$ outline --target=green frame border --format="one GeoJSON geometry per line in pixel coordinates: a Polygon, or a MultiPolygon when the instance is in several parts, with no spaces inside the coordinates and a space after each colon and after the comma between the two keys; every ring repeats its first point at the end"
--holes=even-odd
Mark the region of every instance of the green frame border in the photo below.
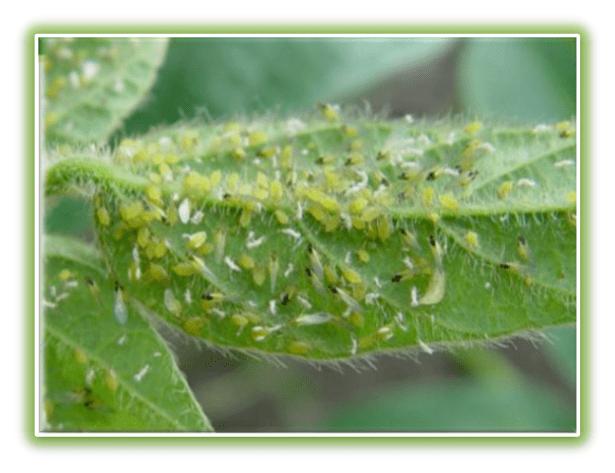
{"type": "Polygon", "coordinates": [[[24,202],[22,212],[25,217],[23,232],[25,273],[24,271],[24,379],[23,388],[25,432],[26,441],[37,447],[94,445],[99,446],[227,446],[341,446],[440,446],[444,445],[471,446],[535,446],[555,445],[580,447],[588,440],[590,431],[590,411],[588,403],[590,371],[588,356],[589,332],[589,297],[590,275],[588,265],[589,252],[588,237],[590,219],[589,184],[590,166],[589,161],[589,93],[587,82],[589,67],[589,35],[583,27],[574,24],[552,25],[512,25],[508,24],[486,25],[404,25],[400,24],[382,25],[361,24],[349,25],[309,25],[297,23],[289,25],[272,24],[202,25],[185,24],[181,26],[132,24],[102,25],[47,24],[33,25],[24,33],[24,148],[24,202]],[[311,33],[330,34],[340,33],[355,34],[487,34],[574,34],[580,37],[580,161],[580,296],[580,364],[580,421],[578,437],[457,437],[445,434],[440,437],[313,437],[253,437],[249,435],[230,437],[36,437],[34,425],[34,381],[35,373],[34,350],[35,286],[35,171],[35,134],[34,59],[36,34],[124,34],[255,34],[260,33],[283,34],[311,33]]]}

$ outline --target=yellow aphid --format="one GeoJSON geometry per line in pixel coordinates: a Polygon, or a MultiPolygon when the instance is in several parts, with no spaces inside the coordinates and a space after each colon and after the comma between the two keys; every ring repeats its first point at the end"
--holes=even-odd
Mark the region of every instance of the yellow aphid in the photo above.
{"type": "Polygon", "coordinates": [[[231,173],[228,177],[226,182],[227,186],[227,190],[231,193],[236,193],[238,189],[240,178],[239,174],[235,173],[231,173]]]}
{"type": "Polygon", "coordinates": [[[191,130],[183,132],[180,138],[180,147],[183,151],[188,152],[193,151],[198,143],[198,132],[191,130]]]}
{"type": "Polygon", "coordinates": [[[382,241],[386,241],[390,237],[391,233],[391,227],[390,220],[384,216],[380,216],[376,221],[377,237],[382,241]]]}
{"type": "Polygon", "coordinates": [[[208,177],[199,173],[195,171],[191,171],[184,179],[183,184],[183,194],[195,197],[200,197],[207,194],[211,190],[211,185],[208,177]]]}
{"type": "Polygon", "coordinates": [[[277,154],[278,148],[273,146],[268,146],[264,147],[258,151],[258,156],[261,157],[266,158],[270,158],[277,154]]]}
{"type": "Polygon", "coordinates": [[[201,317],[190,317],[183,322],[182,327],[186,333],[190,334],[188,335],[198,336],[200,335],[205,324],[205,319],[201,317]]]}
{"type": "Polygon", "coordinates": [[[328,285],[336,285],[338,282],[338,277],[335,268],[325,264],[324,269],[324,278],[328,285]]]}
{"type": "Polygon", "coordinates": [[[442,207],[447,210],[453,212],[457,212],[459,209],[459,204],[458,200],[454,197],[452,193],[447,193],[439,196],[439,200],[442,207]]]}
{"type": "Polygon", "coordinates": [[[347,166],[353,166],[360,165],[364,164],[364,158],[362,154],[355,152],[349,155],[344,164],[347,166]]]}
{"type": "Polygon", "coordinates": [[[261,187],[258,187],[253,190],[252,195],[258,200],[262,200],[260,201],[267,199],[269,196],[269,191],[261,187]]]}
{"type": "Polygon", "coordinates": [[[473,135],[479,132],[482,128],[482,123],[477,121],[476,121],[468,123],[465,127],[464,130],[467,134],[473,135]]]}
{"type": "Polygon", "coordinates": [[[363,222],[368,223],[374,220],[382,215],[382,213],[381,209],[371,206],[373,207],[368,207],[363,210],[360,217],[363,222]]]}
{"type": "Polygon", "coordinates": [[[76,362],[80,364],[85,364],[88,362],[88,358],[86,353],[80,348],[76,348],[74,351],[74,357],[76,362]]]}
{"type": "Polygon", "coordinates": [[[349,317],[349,320],[351,324],[358,328],[363,328],[365,324],[364,316],[359,312],[352,312],[349,317]]]}
{"type": "Polygon", "coordinates": [[[188,248],[194,250],[199,248],[206,242],[207,234],[204,230],[199,232],[195,233],[188,236],[187,245],[188,248]]]}
{"type": "Polygon", "coordinates": [[[418,247],[418,243],[415,234],[411,231],[407,229],[401,229],[400,232],[402,236],[402,238],[403,244],[407,247],[418,247]]]}
{"type": "Polygon", "coordinates": [[[239,223],[240,226],[245,228],[246,227],[250,224],[252,215],[252,211],[250,209],[244,208],[240,214],[239,223]]]}
{"type": "Polygon", "coordinates": [[[151,263],[146,273],[146,277],[154,281],[164,281],[168,279],[168,275],[164,267],[155,263],[151,263]]]}
{"type": "Polygon", "coordinates": [[[161,163],[159,166],[159,172],[163,179],[168,180],[172,180],[173,176],[172,170],[171,169],[167,163],[161,163]]]}
{"type": "Polygon", "coordinates": [[[364,283],[360,283],[358,284],[354,284],[352,287],[352,294],[354,298],[358,300],[362,300],[364,299],[366,294],[367,288],[364,283]]]}
{"type": "Polygon", "coordinates": [[[530,249],[526,239],[524,236],[520,235],[517,240],[517,252],[520,258],[526,261],[530,260],[530,249]]]}
{"type": "Polygon", "coordinates": [[[127,223],[132,226],[136,223],[140,223],[140,219],[144,212],[143,204],[139,201],[135,201],[130,203],[121,205],[120,208],[120,215],[123,220],[127,223]]]}
{"type": "Polygon", "coordinates": [[[566,194],[566,199],[568,203],[572,204],[576,204],[576,193],[575,191],[571,191],[566,194]]]}
{"type": "Polygon", "coordinates": [[[289,218],[287,214],[283,211],[278,209],[274,213],[274,215],[279,224],[284,225],[288,224],[289,220],[289,218]]]}
{"type": "Polygon", "coordinates": [[[370,259],[369,253],[366,250],[362,249],[361,249],[356,251],[356,253],[359,260],[360,261],[363,263],[368,263],[370,259]]]}
{"type": "Polygon", "coordinates": [[[214,249],[214,245],[211,243],[206,242],[197,249],[197,253],[202,256],[204,256],[210,254],[214,249]]]}
{"type": "Polygon", "coordinates": [[[266,277],[266,271],[264,267],[260,266],[255,266],[252,271],[252,275],[253,281],[257,286],[261,286],[264,282],[266,277]]]}
{"type": "Polygon", "coordinates": [[[332,232],[336,230],[339,226],[340,224],[340,219],[339,215],[335,214],[337,215],[329,215],[325,218],[324,223],[324,228],[325,232],[332,232]]]}
{"type": "Polygon", "coordinates": [[[137,244],[142,248],[146,248],[149,243],[150,239],[150,230],[146,227],[142,227],[138,230],[137,235],[137,244]]]}
{"type": "Polygon", "coordinates": [[[209,181],[212,188],[217,186],[221,181],[222,177],[222,172],[218,170],[214,170],[209,177],[209,181]]]}
{"type": "Polygon", "coordinates": [[[473,231],[469,231],[465,234],[464,239],[466,243],[471,249],[475,249],[478,248],[479,244],[478,234],[473,231]]]}
{"type": "Polygon", "coordinates": [[[341,131],[348,137],[355,137],[359,134],[357,128],[347,125],[342,125],[341,127],[341,131]]]}
{"type": "Polygon", "coordinates": [[[54,125],[59,121],[60,117],[60,115],[56,112],[47,112],[45,115],[45,129],[46,129],[54,125]]]}
{"type": "Polygon", "coordinates": [[[432,274],[425,293],[419,300],[419,304],[424,305],[433,305],[439,303],[443,298],[445,293],[446,281],[445,274],[443,270],[436,268],[432,274]]]}
{"type": "Polygon", "coordinates": [[[92,295],[93,295],[97,300],[100,294],[100,289],[96,283],[95,281],[88,277],[86,277],[85,280],[88,287],[92,295]]]}
{"type": "Polygon", "coordinates": [[[170,225],[174,225],[177,223],[178,219],[178,212],[176,207],[172,204],[170,204],[167,209],[166,211],[167,221],[170,225]]]}
{"type": "Polygon", "coordinates": [[[355,140],[351,142],[349,147],[350,151],[358,151],[362,149],[364,144],[362,140],[355,140]]]}
{"type": "Polygon", "coordinates": [[[389,161],[391,158],[391,152],[387,150],[380,150],[382,151],[378,151],[376,158],[379,161],[389,161]]]}
{"type": "Polygon", "coordinates": [[[280,166],[285,169],[289,169],[292,165],[293,153],[293,147],[290,145],[286,145],[282,150],[280,154],[280,166]]]}
{"type": "Polygon", "coordinates": [[[268,138],[266,133],[261,131],[253,131],[255,132],[251,132],[248,136],[248,141],[250,146],[259,146],[265,143],[266,143],[268,138]]]}
{"type": "Polygon", "coordinates": [[[571,137],[574,133],[574,129],[569,121],[564,121],[556,124],[555,127],[558,132],[560,137],[563,138],[567,138],[571,137]]]}
{"type": "Polygon", "coordinates": [[[428,214],[428,217],[434,224],[438,222],[440,219],[441,218],[439,214],[435,212],[432,212],[428,214]]]}
{"type": "Polygon", "coordinates": [[[62,269],[58,275],[58,276],[61,281],[66,281],[72,278],[73,276],[72,272],[71,271],[67,269],[62,269]]]}
{"type": "Polygon", "coordinates": [[[204,310],[209,311],[213,307],[219,304],[224,301],[224,295],[219,292],[211,292],[205,291],[201,296],[201,305],[204,310]]]}
{"type": "Polygon", "coordinates": [[[240,330],[244,327],[249,324],[249,319],[245,315],[239,314],[235,314],[231,316],[230,320],[233,325],[238,326],[240,330]]]}
{"type": "Polygon", "coordinates": [[[250,256],[246,254],[242,254],[237,261],[240,266],[244,269],[249,270],[253,269],[255,267],[255,263],[254,259],[250,256]]]}
{"type": "Polygon", "coordinates": [[[349,268],[341,268],[341,271],[343,276],[349,283],[354,284],[358,284],[362,282],[361,276],[355,271],[349,268]]]}
{"type": "Polygon", "coordinates": [[[173,266],[173,271],[180,276],[184,276],[185,277],[190,276],[195,274],[199,271],[192,262],[182,262],[173,266]]]}
{"type": "Polygon", "coordinates": [[[332,122],[339,120],[339,106],[326,103],[322,103],[318,105],[320,111],[322,115],[327,121],[332,122]]]}
{"type": "Polygon", "coordinates": [[[329,196],[323,192],[314,188],[310,188],[305,191],[305,196],[310,200],[315,203],[319,204],[325,209],[333,212],[337,212],[340,210],[340,206],[338,202],[333,198],[329,196]]]}
{"type": "Polygon", "coordinates": [[[500,199],[506,199],[513,189],[513,182],[511,181],[505,181],[499,186],[497,190],[497,194],[500,199]]]}
{"type": "Polygon", "coordinates": [[[114,370],[113,369],[109,369],[106,374],[105,379],[105,384],[107,387],[111,392],[115,392],[117,389],[119,385],[118,379],[116,374],[114,370]]]}
{"type": "Polygon", "coordinates": [[[421,197],[422,203],[424,207],[431,207],[433,204],[434,199],[435,195],[435,191],[433,187],[429,186],[427,186],[422,190],[421,197]]]}
{"type": "Polygon", "coordinates": [[[362,197],[357,197],[349,204],[348,209],[350,213],[355,214],[359,214],[365,209],[368,204],[368,200],[362,197]]]}
{"type": "Polygon", "coordinates": [[[261,172],[257,172],[256,182],[257,186],[259,186],[265,188],[269,186],[269,180],[267,176],[261,172]]]}
{"type": "Polygon", "coordinates": [[[274,202],[278,202],[282,199],[283,195],[283,189],[282,185],[279,180],[275,180],[271,182],[269,191],[270,195],[270,197],[274,202]]]}
{"type": "Polygon", "coordinates": [[[311,347],[309,343],[300,341],[293,341],[289,343],[288,348],[288,352],[292,354],[299,355],[304,355],[308,353],[311,349],[311,347]]]}
{"type": "Polygon", "coordinates": [[[245,159],[246,155],[246,154],[245,150],[241,147],[235,147],[231,152],[231,156],[235,159],[239,161],[245,159]]]}
{"type": "Polygon", "coordinates": [[[162,203],[162,193],[160,187],[159,187],[155,185],[149,185],[151,186],[147,186],[145,190],[145,194],[149,201],[157,205],[163,204],[162,203]]]}
{"type": "Polygon", "coordinates": [[[166,254],[168,249],[164,241],[150,241],[146,249],[146,254],[149,259],[162,258],[166,254]]]}
{"type": "Polygon", "coordinates": [[[99,224],[103,226],[109,226],[110,224],[110,216],[108,212],[104,207],[101,207],[97,209],[96,213],[99,224]]]}

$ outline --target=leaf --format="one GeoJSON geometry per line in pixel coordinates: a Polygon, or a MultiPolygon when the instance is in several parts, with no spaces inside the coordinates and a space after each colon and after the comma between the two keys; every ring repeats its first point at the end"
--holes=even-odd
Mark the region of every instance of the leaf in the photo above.
{"type": "Polygon", "coordinates": [[[547,39],[543,38],[523,39],[474,39],[466,43],[459,60],[459,89],[461,101],[465,110],[483,116],[532,121],[567,119],[575,114],[576,106],[576,43],[574,38],[547,39]]]}
{"type": "Polygon", "coordinates": [[[336,410],[323,429],[329,431],[386,431],[447,432],[567,432],[575,430],[575,412],[548,389],[530,384],[522,380],[501,380],[497,383],[485,383],[468,380],[443,381],[416,386],[399,386],[373,392],[336,410]]]}
{"type": "Polygon", "coordinates": [[[125,304],[119,303],[111,281],[104,274],[102,262],[92,248],[77,240],[63,237],[47,237],[45,241],[45,283],[43,324],[44,328],[44,369],[43,388],[45,415],[44,431],[211,431],[211,426],[193,397],[166,344],[134,308],[126,295],[125,304]],[[119,310],[117,303],[125,308],[127,317],[125,323],[118,322],[119,310]]]}
{"type": "Polygon", "coordinates": [[[565,382],[574,387],[576,382],[577,368],[576,331],[575,327],[555,327],[546,332],[547,336],[552,339],[552,343],[545,345],[545,351],[547,355],[565,381],[565,382]]]}
{"type": "Polygon", "coordinates": [[[410,67],[426,62],[444,52],[453,43],[445,39],[401,39],[245,38],[178,38],[170,41],[168,55],[152,92],[152,100],[133,114],[127,121],[126,131],[129,135],[146,131],[153,125],[173,122],[181,118],[194,116],[204,111],[210,117],[226,117],[246,113],[264,112],[272,110],[295,111],[304,109],[319,101],[343,100],[354,99],[381,80],[410,67]]]}
{"type": "Polygon", "coordinates": [[[250,122],[171,127],[140,139],[123,141],[111,156],[66,155],[49,169],[46,181],[47,193],[54,194],[77,184],[95,189],[94,204],[101,247],[115,276],[133,297],[191,335],[223,347],[324,360],[344,359],[388,351],[434,348],[497,339],[575,320],[575,156],[574,131],[568,123],[538,128],[482,127],[462,120],[413,123],[346,117],[342,122],[333,106],[321,109],[330,122],[308,117],[305,122],[263,120],[250,122]]]}
{"type": "Polygon", "coordinates": [[[45,128],[45,139],[48,144],[71,143],[103,143],[129,113],[142,99],[153,83],[158,68],[166,52],[166,39],[90,38],[43,38],[41,42],[42,57],[41,64],[44,74],[45,98],[43,104],[45,128]]]}

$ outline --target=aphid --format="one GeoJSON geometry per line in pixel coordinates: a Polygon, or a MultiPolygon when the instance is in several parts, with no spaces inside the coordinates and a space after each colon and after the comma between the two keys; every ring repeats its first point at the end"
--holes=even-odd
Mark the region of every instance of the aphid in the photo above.
{"type": "Polygon", "coordinates": [[[105,384],[107,387],[111,392],[115,392],[117,389],[119,385],[118,379],[116,374],[114,370],[113,369],[109,369],[106,374],[105,379],[105,384]]]}
{"type": "Polygon", "coordinates": [[[186,289],[184,293],[184,299],[185,301],[189,306],[192,302],[192,295],[190,289],[186,289]]]}
{"type": "Polygon", "coordinates": [[[298,294],[297,299],[300,303],[305,309],[309,310],[312,308],[312,304],[303,296],[299,295],[298,294]]]}
{"type": "Polygon", "coordinates": [[[98,301],[99,301],[100,289],[94,280],[88,277],[85,278],[86,285],[87,285],[90,292],[94,298],[98,301]]]}
{"type": "Polygon", "coordinates": [[[88,362],[88,357],[84,350],[78,347],[74,351],[74,357],[76,362],[80,364],[87,364],[88,362]]]}
{"type": "Polygon", "coordinates": [[[204,230],[196,233],[184,235],[187,239],[187,247],[190,249],[195,250],[199,248],[206,242],[207,238],[207,234],[204,230]]]}
{"type": "Polygon", "coordinates": [[[313,286],[317,291],[323,293],[325,292],[325,288],[323,284],[322,279],[317,276],[314,272],[313,270],[306,266],[305,271],[313,286]]]}
{"type": "Polygon", "coordinates": [[[276,283],[279,270],[279,262],[276,254],[272,254],[269,259],[268,267],[270,278],[270,284],[271,292],[275,292],[276,283]]]}
{"type": "Polygon", "coordinates": [[[280,296],[280,301],[281,305],[286,305],[294,298],[296,293],[296,288],[293,286],[289,286],[280,296]]]}
{"type": "Polygon", "coordinates": [[[362,280],[361,276],[355,271],[349,268],[342,267],[341,272],[344,278],[348,283],[353,284],[359,284],[363,281],[362,280]]]}
{"type": "Polygon", "coordinates": [[[190,261],[184,261],[186,262],[181,262],[173,266],[173,270],[177,275],[185,277],[192,276],[198,272],[198,267],[190,261]]]}
{"type": "Polygon", "coordinates": [[[467,186],[472,182],[475,180],[478,175],[478,170],[470,170],[468,171],[464,171],[464,172],[460,174],[459,181],[459,185],[463,187],[467,186]]]}
{"type": "Polygon", "coordinates": [[[279,224],[284,225],[288,224],[289,220],[289,218],[287,214],[281,210],[277,209],[274,213],[274,215],[279,224]]]}
{"type": "Polygon", "coordinates": [[[150,365],[146,363],[133,377],[136,382],[140,382],[149,371],[150,369],[150,365]]]}
{"type": "Polygon", "coordinates": [[[411,231],[403,227],[400,231],[402,238],[403,245],[409,248],[418,248],[418,243],[415,234],[411,231]]]}
{"type": "Polygon", "coordinates": [[[200,335],[205,324],[205,319],[201,317],[191,317],[183,321],[182,326],[183,330],[190,335],[194,336],[198,336],[200,335]]]}
{"type": "Polygon", "coordinates": [[[522,259],[526,261],[530,259],[530,250],[529,246],[525,237],[521,235],[519,235],[517,239],[517,252],[521,259],[522,259]]]}
{"type": "Polygon", "coordinates": [[[351,296],[339,287],[332,286],[330,289],[334,294],[338,295],[343,302],[351,309],[356,312],[362,312],[363,310],[362,306],[351,296]]]}
{"type": "Polygon", "coordinates": [[[253,268],[252,273],[253,280],[254,282],[257,286],[261,286],[264,282],[266,277],[266,271],[264,267],[262,266],[258,266],[258,265],[253,268]]]}
{"type": "Polygon", "coordinates": [[[498,187],[497,192],[497,196],[501,199],[506,199],[513,189],[514,185],[512,181],[505,181],[498,187]]]}
{"type": "Polygon", "coordinates": [[[383,340],[381,341],[386,341],[392,338],[394,334],[393,333],[390,327],[386,326],[382,326],[384,327],[379,328],[376,333],[379,339],[383,340]]]}
{"type": "Polygon", "coordinates": [[[424,207],[431,207],[433,204],[434,197],[435,195],[435,191],[432,187],[428,186],[424,188],[423,189],[421,195],[422,203],[424,207]]]}
{"type": "Polygon", "coordinates": [[[439,200],[442,207],[446,210],[453,212],[458,212],[460,205],[457,199],[450,193],[439,196],[439,200]]]}
{"type": "Polygon", "coordinates": [[[464,132],[468,134],[473,135],[477,134],[481,129],[482,127],[482,123],[477,121],[476,121],[468,123],[464,128],[464,132]]]}
{"type": "Polygon", "coordinates": [[[214,292],[206,291],[201,294],[201,304],[202,308],[206,311],[210,311],[214,307],[219,304],[223,302],[225,298],[224,294],[218,292],[214,292]]]}
{"type": "Polygon", "coordinates": [[[339,120],[339,107],[340,106],[326,103],[318,103],[318,107],[322,115],[327,121],[332,122],[339,120]]]}
{"type": "Polygon", "coordinates": [[[110,216],[108,212],[104,207],[101,207],[97,209],[96,213],[99,224],[103,226],[109,226],[110,224],[110,216]]]}
{"type": "Polygon", "coordinates": [[[344,161],[345,166],[356,166],[364,164],[364,158],[362,154],[354,152],[349,155],[345,162],[344,161]]]}
{"type": "Polygon", "coordinates": [[[239,329],[237,333],[238,334],[242,331],[245,326],[249,324],[249,318],[242,314],[234,314],[230,319],[232,323],[238,327],[239,329]]]}
{"type": "Polygon", "coordinates": [[[555,129],[559,132],[559,136],[562,138],[567,138],[571,137],[574,133],[574,129],[569,121],[562,121],[564,122],[560,122],[555,125],[555,129]]]}
{"type": "Polygon", "coordinates": [[[259,342],[264,340],[269,334],[278,330],[282,328],[282,325],[277,325],[270,327],[256,326],[252,328],[252,337],[255,341],[259,342]]]}
{"type": "Polygon", "coordinates": [[[127,321],[128,315],[127,309],[125,303],[125,298],[123,289],[117,281],[115,284],[115,295],[114,308],[113,310],[116,321],[123,326],[127,321]]]}
{"type": "Polygon", "coordinates": [[[445,273],[440,268],[436,268],[432,273],[428,286],[424,294],[419,301],[420,305],[431,305],[439,303],[444,298],[446,283],[445,273]]]}
{"type": "Polygon", "coordinates": [[[189,222],[190,218],[190,200],[186,197],[180,204],[178,210],[178,215],[180,220],[183,224],[187,224],[189,222]]]}
{"type": "Polygon", "coordinates": [[[573,166],[575,165],[575,161],[573,160],[565,159],[567,160],[562,160],[558,161],[553,164],[554,167],[559,168],[573,166]]]}
{"type": "Polygon", "coordinates": [[[167,310],[175,316],[179,316],[181,309],[181,304],[176,298],[173,292],[170,288],[165,289],[163,298],[164,300],[164,304],[167,310]]]}
{"type": "Polygon", "coordinates": [[[335,163],[335,157],[331,155],[321,155],[316,159],[315,163],[319,165],[330,165],[335,163]]]}
{"type": "Polygon", "coordinates": [[[311,244],[308,247],[308,252],[309,260],[311,265],[311,269],[318,279],[323,280],[323,266],[320,257],[318,253],[311,244]]]}
{"type": "Polygon", "coordinates": [[[239,257],[238,262],[240,267],[246,270],[250,270],[254,268],[255,267],[255,263],[254,259],[250,256],[246,254],[243,254],[239,257]]]}
{"type": "Polygon", "coordinates": [[[289,343],[287,348],[289,353],[297,355],[304,355],[308,353],[311,349],[311,345],[309,343],[300,341],[293,341],[289,343]]]}
{"type": "Polygon", "coordinates": [[[269,302],[268,307],[269,307],[269,311],[272,315],[276,315],[277,313],[277,302],[275,299],[271,299],[269,302]]]}
{"type": "Polygon", "coordinates": [[[249,145],[255,147],[255,146],[259,146],[267,142],[268,138],[266,133],[261,131],[255,131],[248,134],[248,141],[249,145]]]}
{"type": "Polygon", "coordinates": [[[376,300],[380,297],[380,294],[376,292],[370,292],[365,295],[365,301],[367,305],[373,305],[376,300]]]}
{"type": "Polygon", "coordinates": [[[437,265],[441,267],[442,259],[442,249],[439,243],[436,239],[434,235],[430,235],[429,238],[429,242],[432,252],[433,255],[437,265]]]}
{"type": "Polygon", "coordinates": [[[465,234],[464,239],[466,243],[471,249],[475,249],[478,248],[479,244],[478,234],[473,231],[469,231],[465,234]]]}
{"type": "Polygon", "coordinates": [[[363,263],[368,263],[370,259],[369,253],[366,250],[362,249],[358,249],[356,253],[359,260],[360,261],[363,263]]]}
{"type": "Polygon", "coordinates": [[[228,266],[231,271],[237,272],[241,272],[241,268],[228,256],[227,255],[224,259],[224,263],[228,266]]]}
{"type": "Polygon", "coordinates": [[[148,185],[145,190],[145,194],[148,200],[152,203],[158,205],[162,205],[162,192],[159,186],[153,185],[148,185]]]}

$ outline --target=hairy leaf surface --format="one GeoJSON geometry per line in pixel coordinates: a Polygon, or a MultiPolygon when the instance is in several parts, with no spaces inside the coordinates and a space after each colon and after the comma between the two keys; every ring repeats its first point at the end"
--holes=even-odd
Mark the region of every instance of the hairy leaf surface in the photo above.
{"type": "Polygon", "coordinates": [[[49,144],[103,142],[120,125],[123,118],[141,101],[153,82],[166,50],[166,39],[86,38],[46,38],[41,40],[42,66],[44,81],[44,99],[43,103],[45,138],[49,144]]]}
{"type": "Polygon", "coordinates": [[[81,154],[65,155],[49,169],[46,186],[49,194],[77,187],[91,190],[101,246],[115,278],[136,299],[191,335],[219,346],[271,354],[288,354],[311,359],[333,360],[419,347],[427,351],[451,344],[488,341],[575,320],[575,133],[570,123],[536,127],[485,126],[459,119],[434,122],[384,121],[341,116],[335,106],[322,105],[323,118],[175,126],[138,139],[123,141],[111,155],[99,151],[94,158],[81,154]]]}
{"type": "Polygon", "coordinates": [[[51,431],[210,431],[211,426],[193,397],[166,344],[144,318],[135,310],[129,297],[122,290],[114,290],[113,283],[105,274],[103,262],[92,248],[77,240],[61,237],[47,237],[45,245],[45,290],[43,298],[44,369],[43,388],[45,421],[41,429],[51,431]]]}

